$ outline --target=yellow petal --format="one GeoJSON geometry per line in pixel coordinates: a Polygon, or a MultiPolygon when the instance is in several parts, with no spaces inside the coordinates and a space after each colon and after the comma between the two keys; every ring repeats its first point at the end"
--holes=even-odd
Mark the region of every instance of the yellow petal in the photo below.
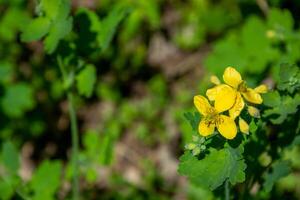
{"type": "Polygon", "coordinates": [[[246,121],[241,118],[239,118],[239,126],[240,130],[242,133],[249,134],[249,126],[246,121]]]}
{"type": "Polygon", "coordinates": [[[217,92],[215,98],[215,102],[214,106],[216,110],[220,113],[224,111],[228,110],[233,107],[233,106],[235,102],[236,94],[237,94],[236,90],[228,86],[226,87],[224,87],[217,92]]]}
{"type": "Polygon", "coordinates": [[[242,78],[239,72],[235,70],[235,69],[231,67],[227,67],[224,72],[223,77],[224,82],[231,86],[235,88],[237,88],[240,83],[242,82],[242,78]]]}
{"type": "Polygon", "coordinates": [[[198,129],[200,135],[205,136],[211,135],[214,131],[215,127],[215,124],[206,123],[208,122],[204,120],[204,119],[202,120],[201,120],[199,124],[198,129]]]}
{"type": "Polygon", "coordinates": [[[220,117],[219,121],[217,125],[217,128],[221,135],[226,138],[228,139],[232,139],[236,136],[237,132],[237,128],[235,123],[233,119],[229,117],[224,115],[220,115],[219,117],[220,117]]]}
{"type": "Polygon", "coordinates": [[[213,84],[218,85],[221,83],[217,76],[214,75],[210,77],[210,80],[213,84]]]}
{"type": "Polygon", "coordinates": [[[209,103],[207,99],[203,96],[199,95],[195,96],[194,97],[194,104],[195,106],[201,114],[205,116],[212,107],[209,103]]]}
{"type": "Polygon", "coordinates": [[[255,92],[260,93],[266,93],[268,91],[268,87],[264,84],[263,84],[259,86],[254,89],[255,92]]]}
{"type": "Polygon", "coordinates": [[[251,116],[256,118],[260,118],[260,111],[256,108],[252,106],[248,106],[248,112],[251,116]]]}
{"type": "Polygon", "coordinates": [[[231,89],[231,87],[225,84],[222,84],[218,85],[210,89],[209,88],[206,92],[206,95],[210,101],[214,101],[216,97],[217,93],[218,95],[219,93],[223,88],[227,89],[227,88],[231,89]]]}
{"type": "Polygon", "coordinates": [[[242,93],[244,98],[248,101],[255,104],[261,104],[263,101],[260,94],[253,89],[249,88],[247,88],[247,91],[242,93]]]}
{"type": "Polygon", "coordinates": [[[235,119],[238,115],[239,116],[244,107],[245,104],[243,99],[242,98],[240,93],[238,92],[237,91],[236,100],[233,107],[229,110],[229,114],[231,118],[235,119]]]}

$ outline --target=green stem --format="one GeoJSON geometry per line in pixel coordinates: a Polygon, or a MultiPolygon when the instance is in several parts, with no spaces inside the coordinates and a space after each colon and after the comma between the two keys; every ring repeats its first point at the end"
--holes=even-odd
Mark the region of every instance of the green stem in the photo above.
{"type": "Polygon", "coordinates": [[[79,181],[78,170],[79,172],[78,165],[78,160],[79,142],[77,120],[75,109],[74,101],[74,97],[72,92],[70,90],[67,95],[68,96],[69,108],[69,114],[71,122],[71,126],[72,142],[72,154],[73,174],[73,200],[78,200],[79,198],[79,181]]]}
{"type": "Polygon", "coordinates": [[[230,191],[229,182],[228,178],[225,182],[225,200],[230,200],[230,191]]]}
{"type": "Polygon", "coordinates": [[[79,200],[80,196],[79,187],[79,177],[78,170],[79,172],[78,163],[79,141],[78,130],[76,112],[74,101],[74,95],[71,90],[73,85],[73,81],[72,80],[71,85],[66,84],[68,77],[67,73],[62,60],[60,56],[59,57],[58,55],[57,60],[63,79],[64,87],[68,85],[69,88],[65,88],[67,91],[68,104],[69,114],[71,126],[72,149],[72,154],[71,156],[73,176],[73,183],[72,187],[73,191],[73,195],[72,199],[75,200],[79,200]]]}

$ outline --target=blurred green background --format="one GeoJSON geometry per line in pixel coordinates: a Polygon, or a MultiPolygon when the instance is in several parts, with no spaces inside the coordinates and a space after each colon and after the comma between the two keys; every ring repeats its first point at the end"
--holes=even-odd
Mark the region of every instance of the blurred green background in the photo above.
{"type": "MultiPolygon", "coordinates": [[[[184,145],[192,139],[191,127],[183,118],[183,112],[194,111],[192,99],[195,94],[202,94],[210,86],[209,77],[213,74],[220,76],[226,66],[235,66],[243,75],[251,87],[263,81],[272,87],[281,62],[300,63],[300,34],[299,30],[300,8],[300,1],[286,0],[115,0],[73,0],[71,11],[73,18],[73,29],[67,38],[75,39],[76,55],[94,65],[90,69],[97,74],[91,95],[75,96],[80,134],[80,185],[83,199],[216,199],[211,192],[188,183],[187,179],[177,174],[178,157],[183,153],[184,145]],[[130,12],[120,23],[110,46],[103,53],[96,50],[94,37],[89,30],[95,23],[94,16],[105,17],[113,7],[118,5],[130,7],[130,12]]],[[[71,140],[68,111],[60,72],[52,56],[45,53],[43,42],[21,43],[20,32],[25,29],[33,15],[38,12],[35,0],[0,0],[0,199],[70,199],[71,183],[70,154],[71,140]],[[4,170],[5,165],[10,173],[4,170]]],[[[281,199],[285,196],[289,199],[300,199],[300,178],[299,147],[286,151],[286,156],[292,159],[293,173],[280,181],[272,191],[259,199],[281,199]]],[[[83,83],[91,78],[89,74],[80,76],[83,83]]],[[[64,48],[64,42],[60,42],[59,48],[64,48]]],[[[255,187],[252,193],[255,199],[255,187]]]]}

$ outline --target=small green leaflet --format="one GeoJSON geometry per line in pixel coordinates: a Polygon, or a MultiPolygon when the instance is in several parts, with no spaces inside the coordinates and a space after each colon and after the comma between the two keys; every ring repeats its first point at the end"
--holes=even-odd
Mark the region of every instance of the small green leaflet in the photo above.
{"type": "Polygon", "coordinates": [[[185,111],[184,116],[189,122],[194,131],[197,131],[199,122],[200,120],[200,114],[197,112],[196,111],[193,115],[191,112],[186,112],[185,111]]]}
{"type": "Polygon", "coordinates": [[[276,124],[280,124],[289,116],[287,115],[293,114],[297,112],[297,108],[300,104],[300,94],[296,94],[294,97],[288,96],[281,96],[281,100],[280,105],[276,106],[271,109],[266,110],[263,115],[264,117],[275,116],[275,118],[272,118],[270,119],[272,123],[276,124]]]}
{"type": "Polygon", "coordinates": [[[54,52],[54,51],[58,45],[59,41],[65,37],[72,29],[72,17],[68,17],[70,10],[70,2],[67,0],[42,0],[38,7],[41,8],[43,15],[33,19],[32,20],[29,25],[24,28],[21,35],[21,41],[27,42],[39,40],[45,37],[44,43],[46,52],[50,54],[54,52]]]}
{"type": "Polygon", "coordinates": [[[275,107],[280,105],[281,103],[281,99],[280,95],[278,91],[270,91],[272,92],[268,92],[264,94],[262,94],[263,100],[263,104],[269,107],[275,107]]]}
{"type": "Polygon", "coordinates": [[[18,152],[16,148],[11,142],[8,141],[4,143],[2,149],[2,162],[0,163],[3,163],[5,167],[9,172],[9,173],[16,174],[17,174],[17,169],[18,171],[20,163],[19,159],[19,155],[18,152]]]}
{"type": "Polygon", "coordinates": [[[19,84],[12,85],[7,87],[4,95],[2,99],[1,98],[1,103],[2,109],[7,116],[12,117],[20,117],[24,114],[23,113],[29,110],[34,107],[35,102],[33,98],[33,93],[32,89],[28,84],[22,83],[17,83],[19,84]]]}
{"type": "Polygon", "coordinates": [[[263,115],[265,117],[271,116],[271,122],[275,124],[281,124],[288,116],[288,115],[296,113],[298,109],[297,109],[300,104],[300,95],[298,92],[293,96],[291,96],[294,92],[299,90],[300,86],[300,68],[295,65],[283,64],[280,67],[279,80],[278,85],[278,89],[281,90],[280,93],[278,91],[274,91],[267,93],[263,95],[264,105],[270,107],[270,109],[266,110],[263,115]],[[281,95],[281,92],[284,93],[290,92],[290,95],[281,95]]]}
{"type": "Polygon", "coordinates": [[[268,193],[269,192],[272,190],[273,186],[277,180],[278,181],[281,178],[289,174],[291,170],[290,166],[290,162],[285,160],[286,161],[277,161],[272,164],[272,167],[270,172],[264,174],[264,180],[265,180],[263,185],[264,191],[265,189],[268,193]]]}
{"type": "Polygon", "coordinates": [[[92,94],[94,86],[96,82],[96,68],[92,65],[88,65],[84,67],[84,69],[79,72],[76,77],[76,86],[80,94],[86,97],[90,97],[92,94]]]}
{"type": "Polygon", "coordinates": [[[296,91],[300,89],[300,67],[299,67],[295,65],[283,64],[280,66],[280,70],[279,77],[280,75],[280,80],[278,84],[278,89],[282,90],[286,90],[290,93],[294,93],[296,91]]]}
{"type": "Polygon", "coordinates": [[[30,42],[31,41],[35,41],[40,39],[46,35],[49,31],[50,27],[51,24],[49,19],[44,17],[40,17],[32,20],[26,28],[26,31],[23,32],[21,36],[21,40],[24,41],[30,42]]]}
{"type": "Polygon", "coordinates": [[[30,183],[30,187],[33,192],[33,198],[34,200],[43,199],[53,199],[53,196],[59,187],[60,186],[60,182],[62,167],[61,163],[58,161],[50,161],[46,160],[40,165],[39,166],[35,172],[30,183]]]}
{"type": "Polygon", "coordinates": [[[268,14],[268,23],[269,27],[279,32],[283,32],[292,31],[294,25],[294,21],[292,16],[290,12],[287,10],[281,10],[276,8],[272,8],[268,14]]]}
{"type": "Polygon", "coordinates": [[[225,180],[228,179],[232,185],[245,181],[245,175],[244,170],[247,168],[242,155],[243,151],[243,147],[241,146],[235,149],[227,145],[224,149],[218,150],[210,148],[210,153],[204,157],[204,159],[199,160],[191,154],[188,150],[184,155],[180,157],[180,162],[178,170],[179,174],[187,176],[193,183],[209,188],[211,191],[222,185],[225,180]]]}

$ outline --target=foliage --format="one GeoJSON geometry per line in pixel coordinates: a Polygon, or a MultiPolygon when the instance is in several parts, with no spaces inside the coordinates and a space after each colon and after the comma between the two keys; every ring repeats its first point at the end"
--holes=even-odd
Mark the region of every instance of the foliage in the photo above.
{"type": "MultiPolygon", "coordinates": [[[[300,131],[298,125],[300,120],[295,116],[299,116],[299,88],[297,82],[294,77],[298,75],[300,69],[297,65],[282,64],[280,68],[280,72],[276,90],[263,94],[263,108],[264,110],[262,119],[256,120],[252,120],[249,126],[250,132],[249,136],[236,137],[233,141],[226,142],[218,139],[213,135],[204,141],[206,148],[195,154],[194,149],[198,147],[190,146],[195,143],[190,143],[186,148],[185,154],[181,156],[178,171],[181,175],[187,176],[193,184],[207,187],[212,191],[223,185],[227,178],[233,186],[238,183],[247,182],[244,184],[251,184],[248,179],[252,178],[260,184],[263,189],[258,195],[267,195],[263,192],[271,192],[276,182],[283,177],[288,175],[291,171],[291,162],[287,160],[283,160],[283,155],[280,149],[289,146],[297,145],[300,131]],[[273,143],[268,143],[273,136],[273,143]],[[271,124],[278,125],[275,129],[271,124]],[[290,128],[283,128],[290,125],[290,128]],[[258,155],[260,159],[256,159],[258,155]]],[[[185,116],[193,128],[194,134],[198,134],[197,124],[199,123],[199,117],[190,113],[186,113],[185,116]]],[[[250,196],[247,192],[245,195],[250,196]]]]}
{"type": "Polygon", "coordinates": [[[229,184],[232,192],[240,199],[299,199],[298,189],[299,181],[299,101],[300,76],[299,67],[299,2],[280,0],[266,1],[269,9],[265,10],[257,1],[244,1],[225,0],[217,1],[201,0],[175,1],[157,0],[110,0],[90,1],[50,0],[27,1],[23,0],[0,0],[0,199],[71,199],[71,180],[75,173],[79,175],[82,199],[223,199],[224,182],[229,184]],[[192,108],[191,99],[194,94],[202,93],[212,85],[208,81],[211,74],[221,75],[227,65],[235,67],[241,72],[248,88],[263,82],[272,90],[263,95],[263,104],[256,107],[260,110],[260,118],[252,118],[245,108],[240,116],[248,125],[248,135],[238,133],[234,140],[227,141],[215,133],[208,138],[200,137],[197,132],[201,115],[192,108]],[[74,113],[77,118],[79,134],[78,171],[74,171],[68,110],[70,102],[67,98],[69,93],[73,93],[74,113]],[[189,181],[181,181],[180,174],[187,176],[189,181]],[[180,156],[178,174],[175,165],[180,156]],[[158,62],[153,58],[153,54],[158,55],[158,62]]]}

